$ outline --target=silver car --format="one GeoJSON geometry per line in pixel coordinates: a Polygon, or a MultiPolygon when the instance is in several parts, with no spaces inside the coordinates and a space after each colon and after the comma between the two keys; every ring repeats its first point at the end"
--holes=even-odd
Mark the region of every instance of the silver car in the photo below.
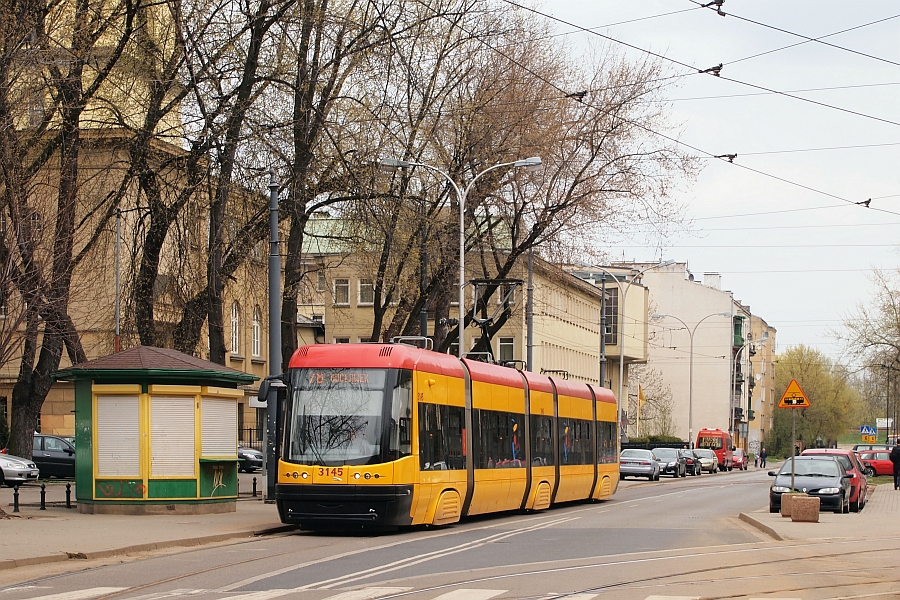
{"type": "Polygon", "coordinates": [[[624,479],[626,476],[645,477],[649,480],[654,481],[658,481],[660,477],[660,468],[658,460],[652,451],[640,449],[623,449],[620,453],[620,479],[624,479]]]}
{"type": "Polygon", "coordinates": [[[702,469],[710,473],[716,473],[718,470],[718,458],[713,450],[706,449],[694,449],[694,453],[699,456],[702,469]]]}
{"type": "Polygon", "coordinates": [[[39,470],[35,463],[26,459],[10,455],[0,454],[0,484],[4,484],[9,487],[23,484],[29,481],[34,481],[38,479],[39,475],[39,470]]]}

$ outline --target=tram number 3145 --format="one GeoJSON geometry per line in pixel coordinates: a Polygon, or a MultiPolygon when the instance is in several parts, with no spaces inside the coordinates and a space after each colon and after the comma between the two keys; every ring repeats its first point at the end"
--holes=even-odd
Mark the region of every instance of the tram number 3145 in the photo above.
{"type": "Polygon", "coordinates": [[[343,476],[343,468],[339,468],[335,467],[333,468],[323,467],[318,468],[318,476],[335,476],[339,477],[343,476]]]}

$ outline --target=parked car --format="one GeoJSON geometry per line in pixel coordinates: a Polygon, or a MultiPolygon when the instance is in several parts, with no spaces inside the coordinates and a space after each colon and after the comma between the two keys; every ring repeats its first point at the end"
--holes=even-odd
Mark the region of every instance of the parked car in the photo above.
{"type": "Polygon", "coordinates": [[[830,449],[808,449],[802,452],[801,455],[811,456],[822,455],[834,456],[841,464],[847,473],[853,475],[850,481],[850,494],[848,498],[851,512],[857,512],[863,508],[867,501],[867,494],[868,490],[866,477],[864,473],[865,468],[859,461],[855,453],[849,450],[828,448],[830,449]]]}
{"type": "Polygon", "coordinates": [[[684,457],[686,464],[686,469],[689,474],[696,476],[702,475],[702,469],[700,457],[696,455],[694,451],[689,449],[683,449],[678,452],[684,457]]]}
{"type": "Polygon", "coordinates": [[[792,463],[794,471],[794,489],[812,496],[820,498],[820,510],[831,510],[836,513],[847,513],[850,509],[850,481],[853,476],[846,471],[836,457],[823,454],[792,457],[786,460],[779,472],[769,471],[769,475],[776,478],[770,489],[769,510],[773,513],[781,511],[781,494],[791,492],[792,463]]]}
{"type": "Polygon", "coordinates": [[[718,458],[714,450],[697,448],[698,449],[694,449],[694,453],[699,456],[702,469],[710,473],[716,473],[718,470],[718,458]]]}
{"type": "Polygon", "coordinates": [[[651,481],[658,481],[660,476],[660,466],[657,458],[652,451],[640,449],[623,449],[620,453],[620,480],[628,476],[645,477],[651,481]]]}
{"type": "Polygon", "coordinates": [[[686,462],[684,457],[680,455],[679,450],[674,448],[654,448],[652,451],[659,461],[661,474],[670,474],[674,477],[685,477],[687,473],[686,462]]]}
{"type": "Polygon", "coordinates": [[[893,464],[890,460],[890,452],[886,450],[872,450],[868,451],[857,452],[857,455],[865,470],[866,477],[873,477],[879,475],[893,476],[893,464]]]}
{"type": "Polygon", "coordinates": [[[238,449],[239,467],[239,471],[243,471],[249,473],[262,469],[264,457],[260,451],[250,448],[239,446],[238,449]]]}
{"type": "Polygon", "coordinates": [[[856,444],[853,448],[853,452],[859,452],[871,450],[889,450],[894,446],[885,444],[856,444]]]}
{"type": "Polygon", "coordinates": [[[733,459],[733,467],[740,470],[747,470],[748,466],[748,456],[743,450],[739,448],[735,448],[732,453],[733,459]]]}
{"type": "Polygon", "coordinates": [[[38,479],[39,475],[39,469],[33,461],[7,454],[0,455],[0,485],[4,484],[9,487],[23,484],[29,481],[34,481],[38,479]]]}
{"type": "Polygon", "coordinates": [[[33,443],[33,459],[44,477],[75,478],[75,447],[63,438],[55,436],[35,433],[33,443]]]}

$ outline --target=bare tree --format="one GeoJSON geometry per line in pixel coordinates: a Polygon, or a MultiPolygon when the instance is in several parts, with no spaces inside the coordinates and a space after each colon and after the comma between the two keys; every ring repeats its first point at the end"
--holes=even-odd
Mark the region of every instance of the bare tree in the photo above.
{"type": "Polygon", "coordinates": [[[73,364],[85,360],[85,352],[68,311],[74,271],[84,255],[76,251],[76,245],[91,245],[93,238],[84,232],[93,230],[96,219],[92,200],[80,192],[86,175],[80,168],[85,129],[105,108],[92,104],[107,82],[132,37],[136,17],[143,5],[130,0],[108,3],[80,0],[69,3],[29,2],[3,5],[0,16],[0,139],[2,206],[11,231],[17,234],[5,250],[14,262],[12,278],[26,308],[18,377],[12,393],[12,420],[11,451],[30,458],[34,428],[64,349],[73,364]]]}

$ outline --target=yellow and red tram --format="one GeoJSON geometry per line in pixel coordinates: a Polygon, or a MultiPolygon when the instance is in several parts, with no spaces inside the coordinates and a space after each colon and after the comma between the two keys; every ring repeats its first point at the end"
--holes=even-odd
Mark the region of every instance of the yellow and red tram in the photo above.
{"type": "Polygon", "coordinates": [[[619,483],[614,394],[603,388],[435,352],[403,344],[326,344],[300,347],[292,358],[288,374],[288,395],[282,406],[276,501],[282,522],[314,527],[357,524],[378,527],[453,523],[466,516],[519,509],[543,510],[554,503],[611,497],[619,483]]]}

